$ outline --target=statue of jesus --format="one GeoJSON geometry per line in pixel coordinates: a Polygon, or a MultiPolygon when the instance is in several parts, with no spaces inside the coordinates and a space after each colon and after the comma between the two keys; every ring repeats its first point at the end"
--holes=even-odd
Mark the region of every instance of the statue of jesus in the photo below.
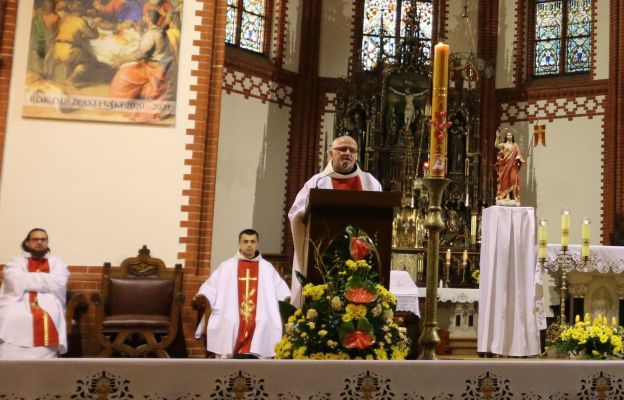
{"type": "Polygon", "coordinates": [[[499,151],[495,165],[497,173],[497,182],[496,205],[511,205],[520,206],[520,170],[522,163],[527,162],[522,158],[520,147],[515,142],[514,134],[512,129],[507,128],[502,131],[497,130],[497,141],[495,146],[499,151]]]}

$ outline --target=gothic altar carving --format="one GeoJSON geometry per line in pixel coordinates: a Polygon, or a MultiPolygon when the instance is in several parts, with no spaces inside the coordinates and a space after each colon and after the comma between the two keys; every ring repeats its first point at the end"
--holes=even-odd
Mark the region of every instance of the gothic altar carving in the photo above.
{"type": "MultiPolygon", "coordinates": [[[[335,135],[351,135],[358,141],[362,166],[376,176],[386,190],[401,191],[403,205],[396,211],[393,226],[393,268],[407,270],[417,284],[423,285],[421,278],[425,276],[427,235],[423,225],[429,200],[427,191],[422,184],[422,178],[428,176],[431,68],[429,43],[423,41],[417,16],[408,12],[404,38],[396,54],[382,54],[374,70],[370,71],[351,70],[343,88],[337,94],[335,135]]],[[[479,185],[479,172],[483,167],[479,149],[480,129],[480,81],[491,76],[491,67],[473,51],[469,54],[450,54],[450,67],[447,120],[453,124],[448,128],[449,139],[447,176],[451,181],[442,202],[442,214],[446,227],[441,233],[441,248],[444,254],[440,259],[440,276],[445,277],[444,284],[449,287],[477,287],[481,209],[487,204],[493,202],[492,191],[479,185]],[[444,258],[449,249],[450,255],[444,258]]],[[[465,14],[466,29],[471,31],[465,14]]]]}

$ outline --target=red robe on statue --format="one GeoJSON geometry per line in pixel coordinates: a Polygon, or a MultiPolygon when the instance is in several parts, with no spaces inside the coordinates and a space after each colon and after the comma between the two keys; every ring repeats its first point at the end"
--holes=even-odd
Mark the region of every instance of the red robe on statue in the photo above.
{"type": "Polygon", "coordinates": [[[514,142],[511,151],[506,157],[502,152],[499,152],[495,166],[497,171],[498,179],[496,198],[499,199],[505,198],[512,194],[514,200],[519,201],[520,179],[519,171],[522,161],[520,155],[520,147],[514,142]]]}

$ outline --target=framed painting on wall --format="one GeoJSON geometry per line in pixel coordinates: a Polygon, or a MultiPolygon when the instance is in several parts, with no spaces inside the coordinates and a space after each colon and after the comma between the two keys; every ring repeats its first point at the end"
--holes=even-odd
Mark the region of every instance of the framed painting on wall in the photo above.
{"type": "Polygon", "coordinates": [[[24,99],[22,107],[22,117],[117,122],[136,122],[152,124],[173,125],[175,120],[179,48],[182,17],[182,0],[96,0],[92,1],[72,0],[35,0],[33,6],[24,99]]]}

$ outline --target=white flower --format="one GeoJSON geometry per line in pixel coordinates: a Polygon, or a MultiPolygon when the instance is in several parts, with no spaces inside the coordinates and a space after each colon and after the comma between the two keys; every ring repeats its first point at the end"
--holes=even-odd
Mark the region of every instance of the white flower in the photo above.
{"type": "Polygon", "coordinates": [[[392,310],[388,309],[383,312],[382,319],[388,323],[393,321],[394,316],[392,310]]]}
{"type": "Polygon", "coordinates": [[[316,310],[311,308],[307,312],[306,317],[309,321],[313,321],[317,319],[318,314],[316,310]]]}
{"type": "Polygon", "coordinates": [[[382,307],[380,304],[376,304],[371,310],[371,315],[374,317],[376,317],[380,315],[382,311],[382,307]]]}
{"type": "Polygon", "coordinates": [[[342,303],[339,297],[338,296],[334,296],[331,300],[331,306],[333,310],[339,311],[342,307],[342,303]]]}

